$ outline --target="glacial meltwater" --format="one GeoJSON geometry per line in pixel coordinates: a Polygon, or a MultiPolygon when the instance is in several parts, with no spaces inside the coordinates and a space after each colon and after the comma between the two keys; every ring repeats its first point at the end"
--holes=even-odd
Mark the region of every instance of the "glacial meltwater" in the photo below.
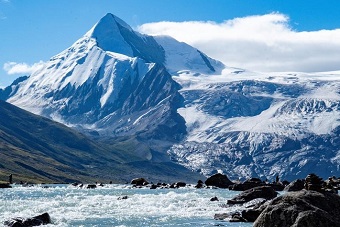
{"type": "Polygon", "coordinates": [[[165,189],[133,188],[129,185],[107,185],[93,189],[87,189],[79,188],[68,185],[37,185],[30,187],[23,187],[16,184],[13,188],[7,189],[0,189],[0,226],[6,221],[16,217],[28,218],[48,212],[53,223],[45,226],[118,226],[122,227],[129,226],[201,226],[228,226],[232,227],[245,226],[252,226],[252,223],[233,223],[226,221],[214,220],[214,215],[218,213],[230,213],[243,208],[239,206],[226,207],[226,201],[239,193],[225,189],[197,189],[190,187],[175,189],[165,189]],[[220,201],[210,201],[211,198],[216,196],[220,201]]]}

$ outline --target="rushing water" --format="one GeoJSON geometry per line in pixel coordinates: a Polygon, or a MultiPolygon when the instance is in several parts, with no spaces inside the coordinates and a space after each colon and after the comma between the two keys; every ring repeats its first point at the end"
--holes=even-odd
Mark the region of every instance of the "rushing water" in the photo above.
{"type": "Polygon", "coordinates": [[[15,217],[21,217],[26,218],[38,215],[47,212],[50,214],[53,224],[47,226],[150,226],[228,226],[232,227],[245,226],[251,226],[251,223],[231,223],[227,221],[214,220],[214,214],[219,213],[228,213],[240,209],[238,206],[225,208],[226,201],[239,193],[222,189],[197,189],[191,188],[169,189],[159,189],[151,190],[147,188],[138,189],[125,185],[107,185],[93,189],[81,189],[66,185],[50,185],[47,189],[40,186],[28,187],[17,186],[10,189],[0,189],[0,226],[5,221],[15,217]],[[219,201],[211,202],[210,199],[215,196],[219,197],[219,201]],[[127,199],[118,199],[123,196],[127,196],[127,199]]]}

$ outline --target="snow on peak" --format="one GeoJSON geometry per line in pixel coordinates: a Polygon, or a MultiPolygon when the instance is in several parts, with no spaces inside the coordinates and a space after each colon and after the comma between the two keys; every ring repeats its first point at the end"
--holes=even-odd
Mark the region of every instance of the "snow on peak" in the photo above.
{"type": "Polygon", "coordinates": [[[130,26],[120,19],[112,14],[108,13],[84,35],[87,37],[96,39],[97,46],[105,51],[109,51],[118,53],[126,55],[132,57],[133,55],[133,51],[129,44],[125,40],[121,33],[121,29],[124,28],[131,32],[133,32],[130,26]]]}
{"type": "Polygon", "coordinates": [[[165,51],[166,59],[165,64],[167,69],[173,74],[180,74],[181,71],[186,70],[203,73],[209,74],[213,73],[216,74],[220,74],[225,67],[221,62],[215,60],[210,58],[195,48],[183,42],[180,42],[173,38],[169,36],[154,36],[155,40],[162,46],[165,51]]]}

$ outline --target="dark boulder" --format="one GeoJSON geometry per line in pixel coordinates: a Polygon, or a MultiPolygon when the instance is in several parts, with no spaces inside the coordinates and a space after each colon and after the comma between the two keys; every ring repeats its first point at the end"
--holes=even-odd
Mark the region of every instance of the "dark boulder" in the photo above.
{"type": "Polygon", "coordinates": [[[257,198],[263,198],[267,200],[272,199],[276,197],[278,193],[271,187],[269,186],[259,186],[261,187],[257,187],[244,191],[235,197],[230,200],[227,201],[227,204],[242,204],[248,202],[257,198]]]}
{"type": "Polygon", "coordinates": [[[0,188],[12,188],[10,184],[6,183],[0,183],[0,188]]]}
{"type": "Polygon", "coordinates": [[[202,180],[198,180],[197,184],[196,184],[195,188],[203,188],[204,186],[204,184],[202,180]]]}
{"type": "Polygon", "coordinates": [[[229,180],[227,176],[219,173],[216,174],[208,178],[205,182],[206,185],[209,186],[213,186],[221,188],[228,188],[229,186],[235,184],[229,180]]]}
{"type": "Polygon", "coordinates": [[[284,185],[280,182],[269,184],[266,183],[257,178],[252,178],[240,183],[229,186],[229,190],[240,191],[242,191],[249,190],[249,189],[261,186],[268,186],[272,187],[275,191],[281,191],[284,189],[284,185]]]}
{"type": "Polygon", "coordinates": [[[185,187],[186,185],[186,183],[184,182],[176,182],[174,185],[174,187],[178,188],[181,187],[185,187]]]}
{"type": "Polygon", "coordinates": [[[131,183],[132,184],[136,185],[137,186],[144,186],[148,184],[148,182],[143,178],[136,178],[132,180],[131,183]]]}
{"type": "Polygon", "coordinates": [[[321,193],[313,190],[309,191],[303,190],[301,191],[293,192],[289,192],[272,200],[256,220],[253,226],[258,227],[276,226],[285,227],[292,226],[307,227],[321,227],[340,226],[340,199],[339,195],[330,193],[321,193]]]}
{"type": "Polygon", "coordinates": [[[279,183],[267,184],[264,186],[269,186],[275,190],[276,191],[283,191],[285,187],[285,185],[283,185],[280,181],[279,183]]]}
{"type": "Polygon", "coordinates": [[[253,222],[258,218],[262,211],[261,209],[250,209],[246,210],[243,210],[241,213],[241,217],[242,215],[243,220],[245,220],[245,222],[253,222]]]}
{"type": "Polygon", "coordinates": [[[294,191],[299,191],[303,189],[304,189],[304,180],[298,179],[296,180],[295,180],[288,185],[284,188],[284,191],[289,191],[287,192],[294,191]]]}
{"type": "Polygon", "coordinates": [[[87,189],[94,189],[98,187],[94,184],[88,184],[86,188],[87,189]]]}
{"type": "Polygon", "coordinates": [[[121,196],[123,197],[118,197],[117,200],[124,200],[128,199],[128,196],[121,196]]]}
{"type": "Polygon", "coordinates": [[[311,190],[320,192],[324,191],[323,189],[324,181],[319,177],[315,174],[311,173],[305,178],[305,182],[304,187],[306,190],[311,190]]]}
{"type": "Polygon", "coordinates": [[[159,186],[160,188],[160,186],[153,184],[150,186],[150,189],[157,189],[159,186]]]}
{"type": "Polygon", "coordinates": [[[43,213],[43,214],[30,218],[26,219],[20,218],[13,218],[12,220],[6,221],[4,223],[5,226],[14,227],[27,227],[43,225],[52,223],[50,217],[48,213],[43,213]]]}
{"type": "Polygon", "coordinates": [[[243,218],[241,213],[237,212],[235,214],[234,212],[231,216],[231,219],[228,221],[233,222],[247,222],[247,220],[243,218]]]}
{"type": "Polygon", "coordinates": [[[252,179],[247,179],[247,180],[241,183],[235,184],[230,186],[228,190],[241,191],[249,190],[249,189],[265,185],[266,184],[259,179],[257,178],[250,178],[252,179]]]}
{"type": "Polygon", "coordinates": [[[219,199],[215,196],[216,197],[213,197],[209,200],[212,201],[219,201],[219,199]]]}

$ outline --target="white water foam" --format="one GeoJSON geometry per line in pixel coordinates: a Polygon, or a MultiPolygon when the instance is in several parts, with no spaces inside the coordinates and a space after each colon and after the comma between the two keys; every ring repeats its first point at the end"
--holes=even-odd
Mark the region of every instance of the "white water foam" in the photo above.
{"type": "Polygon", "coordinates": [[[192,188],[174,189],[161,189],[151,190],[146,188],[142,189],[134,189],[125,185],[108,185],[101,188],[93,189],[82,189],[66,186],[55,186],[47,188],[37,187],[17,187],[2,190],[0,196],[0,223],[15,217],[21,217],[26,218],[38,215],[47,212],[50,214],[53,224],[46,226],[119,226],[123,227],[132,226],[215,226],[219,224],[223,226],[252,226],[248,223],[230,223],[226,221],[222,221],[214,220],[214,214],[219,213],[228,213],[241,208],[239,207],[233,207],[225,208],[226,200],[239,193],[223,189],[196,189],[192,188]],[[211,202],[210,198],[218,196],[220,201],[211,202]],[[127,196],[127,199],[117,199],[123,196],[127,196]]]}

